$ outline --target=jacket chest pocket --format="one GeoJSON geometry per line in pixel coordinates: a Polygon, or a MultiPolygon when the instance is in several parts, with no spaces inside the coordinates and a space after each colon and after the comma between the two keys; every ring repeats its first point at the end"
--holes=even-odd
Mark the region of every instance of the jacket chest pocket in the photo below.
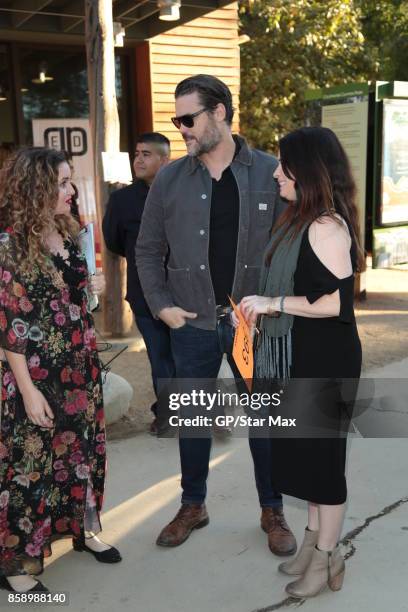
{"type": "Polygon", "coordinates": [[[254,191],[250,192],[250,209],[251,223],[260,226],[265,227],[269,230],[272,226],[276,192],[270,191],[254,191]]]}

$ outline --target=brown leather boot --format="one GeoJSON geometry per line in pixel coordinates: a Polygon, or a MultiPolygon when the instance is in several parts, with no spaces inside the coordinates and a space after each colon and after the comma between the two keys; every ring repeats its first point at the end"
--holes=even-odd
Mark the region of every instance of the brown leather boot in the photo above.
{"type": "Polygon", "coordinates": [[[332,552],[318,550],[315,546],[313,550],[311,561],[302,577],[286,586],[286,591],[290,596],[301,599],[304,599],[316,596],[328,586],[333,591],[341,590],[345,572],[345,564],[338,545],[332,552]]]}
{"type": "Polygon", "coordinates": [[[209,519],[205,504],[183,504],[175,517],[161,532],[156,542],[158,546],[174,547],[183,543],[190,535],[194,529],[199,529],[209,524],[209,519]]]}
{"type": "Polygon", "coordinates": [[[317,543],[318,539],[318,531],[313,531],[306,529],[303,541],[295,558],[287,561],[279,565],[279,571],[290,576],[299,576],[304,574],[310,562],[313,552],[313,550],[317,543]]]}
{"type": "Polygon", "coordinates": [[[261,527],[268,535],[268,542],[269,548],[274,555],[283,556],[295,554],[297,548],[296,540],[291,530],[287,524],[284,515],[282,507],[262,507],[261,523],[261,527]]]}

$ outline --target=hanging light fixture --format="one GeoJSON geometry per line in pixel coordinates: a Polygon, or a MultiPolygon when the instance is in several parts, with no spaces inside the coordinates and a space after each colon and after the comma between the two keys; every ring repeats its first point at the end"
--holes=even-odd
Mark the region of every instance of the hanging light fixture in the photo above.
{"type": "Polygon", "coordinates": [[[7,96],[5,91],[3,87],[0,84],[0,102],[7,101],[7,96]]]}
{"type": "Polygon", "coordinates": [[[32,79],[32,82],[36,84],[43,84],[49,81],[55,80],[54,79],[54,77],[47,75],[47,66],[45,63],[41,63],[39,67],[39,73],[37,78],[32,79]]]}
{"type": "Polygon", "coordinates": [[[157,4],[160,11],[159,15],[159,19],[165,21],[176,21],[180,19],[180,12],[181,0],[158,0],[157,4]]]}

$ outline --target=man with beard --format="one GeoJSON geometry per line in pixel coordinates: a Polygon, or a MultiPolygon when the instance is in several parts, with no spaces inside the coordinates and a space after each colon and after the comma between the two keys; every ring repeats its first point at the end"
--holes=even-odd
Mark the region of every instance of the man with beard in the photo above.
{"type": "MultiPolygon", "coordinates": [[[[232,135],[231,126],[234,112],[230,90],[221,80],[209,75],[198,75],[179,82],[175,92],[176,116],[172,120],[185,140],[188,154],[162,169],[153,183],[148,196],[136,249],[137,266],[146,299],[153,313],[169,326],[177,379],[216,379],[224,353],[231,354],[233,336],[228,296],[239,302],[243,296],[257,293],[263,252],[274,220],[282,208],[273,174],[278,162],[274,157],[250,148],[242,137],[232,135]],[[162,258],[170,248],[167,280],[162,258]]],[[[176,516],[160,533],[156,544],[163,546],[177,546],[186,540],[193,530],[207,525],[209,521],[205,502],[211,443],[211,436],[193,437],[179,435],[182,478],[182,505],[176,516]]],[[[269,548],[278,555],[293,554],[296,550],[296,541],[284,519],[281,495],[273,489],[269,471],[268,440],[253,437],[250,443],[259,498],[262,509],[261,526],[268,534],[269,548]]]]}
{"type": "MultiPolygon", "coordinates": [[[[171,352],[169,329],[162,321],[153,317],[143,295],[137,271],[135,259],[135,247],[146,199],[151,185],[158,171],[169,162],[170,152],[170,141],[163,135],[156,132],[140,134],[137,139],[133,167],[136,179],[131,185],[115,191],[110,196],[102,226],[106,246],[110,251],[127,258],[127,288],[126,299],[129,303],[135,318],[135,322],[144,340],[151,369],[153,386],[157,399],[160,393],[160,381],[174,376],[174,364],[171,352]]],[[[154,417],[150,427],[150,433],[155,436],[158,432],[157,411],[157,401],[150,407],[154,417]]]]}

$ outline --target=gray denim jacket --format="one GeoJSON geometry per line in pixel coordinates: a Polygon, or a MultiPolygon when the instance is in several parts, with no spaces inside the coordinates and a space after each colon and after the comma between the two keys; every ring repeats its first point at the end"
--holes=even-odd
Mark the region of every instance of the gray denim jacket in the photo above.
{"type": "MultiPolygon", "coordinates": [[[[215,301],[208,259],[212,179],[204,164],[197,158],[184,156],[161,169],[151,187],[147,198],[136,248],[136,262],[141,283],[147,303],[155,316],[165,307],[174,305],[198,314],[196,319],[189,320],[189,325],[210,330],[216,327],[215,301]],[[170,250],[166,274],[163,262],[168,249],[170,250]]],[[[241,136],[233,136],[240,141],[241,148],[230,166],[239,188],[240,212],[235,274],[233,284],[232,297],[237,303],[246,295],[257,294],[263,253],[274,221],[284,208],[273,175],[278,162],[273,156],[250,148],[241,136]]]]}

